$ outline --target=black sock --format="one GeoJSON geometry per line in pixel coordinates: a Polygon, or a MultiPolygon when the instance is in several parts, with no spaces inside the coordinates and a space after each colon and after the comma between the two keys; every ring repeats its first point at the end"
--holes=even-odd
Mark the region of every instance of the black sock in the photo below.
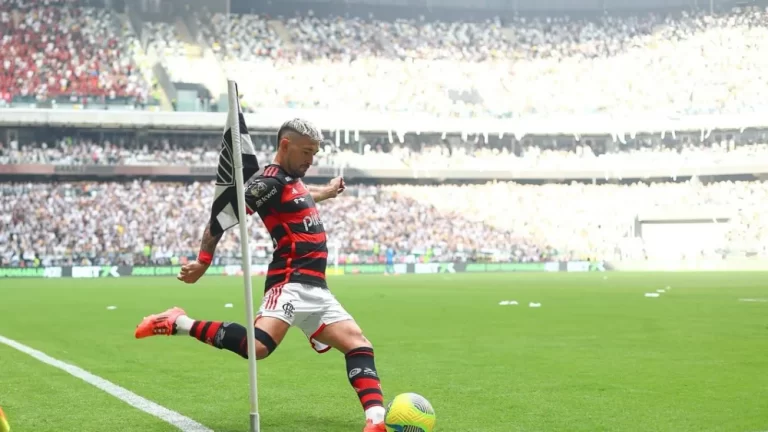
{"type": "Polygon", "coordinates": [[[357,393],[364,410],[374,406],[384,406],[383,395],[381,388],[380,381],[375,365],[373,348],[367,347],[360,347],[350,351],[345,355],[346,359],[347,374],[350,382],[357,393]]]}
{"type": "Polygon", "coordinates": [[[246,328],[239,324],[235,323],[223,322],[195,321],[191,329],[189,335],[199,340],[220,349],[225,349],[235,353],[247,359],[247,332],[246,328]]]}

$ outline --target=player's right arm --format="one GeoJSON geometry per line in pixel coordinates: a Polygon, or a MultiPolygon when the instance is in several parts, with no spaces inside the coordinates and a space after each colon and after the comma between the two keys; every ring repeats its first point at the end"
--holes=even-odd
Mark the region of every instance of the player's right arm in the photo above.
{"type": "Polygon", "coordinates": [[[202,277],[211,263],[217,245],[224,234],[214,235],[211,232],[211,223],[209,221],[205,228],[200,248],[198,259],[183,266],[177,278],[182,281],[189,284],[194,283],[202,277]]]}
{"type": "MultiPolygon", "coordinates": [[[[270,177],[258,177],[246,185],[244,193],[246,208],[251,212],[255,212],[264,207],[268,208],[273,205],[279,202],[282,189],[282,185],[277,179],[270,177]]],[[[205,273],[210,265],[217,245],[224,234],[214,235],[211,232],[211,223],[209,222],[205,228],[197,260],[189,263],[183,266],[177,278],[181,281],[190,284],[197,282],[205,273]]]]}

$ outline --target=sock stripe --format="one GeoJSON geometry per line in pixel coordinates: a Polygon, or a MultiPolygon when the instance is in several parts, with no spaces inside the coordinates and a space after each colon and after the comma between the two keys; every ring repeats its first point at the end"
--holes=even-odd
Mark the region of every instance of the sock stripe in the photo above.
{"type": "Polygon", "coordinates": [[[349,351],[346,355],[347,358],[358,356],[369,356],[373,357],[373,348],[365,347],[360,347],[349,351]]]}
{"type": "Polygon", "coordinates": [[[383,404],[383,394],[379,391],[369,392],[364,395],[365,391],[363,391],[357,394],[364,408],[364,409],[369,407],[366,405],[372,402],[376,402],[379,404],[383,404]]]}
{"type": "Polygon", "coordinates": [[[189,332],[189,335],[195,337],[197,337],[197,332],[200,326],[201,322],[202,321],[194,321],[194,322],[189,332]]]}
{"type": "Polygon", "coordinates": [[[217,322],[212,322],[208,329],[203,331],[204,337],[204,342],[208,344],[213,345],[213,343],[215,336],[222,324],[223,323],[217,322]]]}
{"type": "Polygon", "coordinates": [[[359,378],[352,380],[352,384],[355,388],[360,389],[376,388],[376,389],[380,388],[380,380],[377,378],[359,378]]]}
{"type": "Polygon", "coordinates": [[[362,390],[357,393],[360,398],[362,399],[367,396],[374,394],[382,396],[383,394],[381,390],[377,388],[367,388],[362,390]]]}
{"type": "Polygon", "coordinates": [[[204,337],[207,332],[211,326],[212,322],[208,321],[202,325],[202,327],[198,333],[195,337],[199,340],[204,342],[205,341],[204,337]]]}
{"type": "Polygon", "coordinates": [[[367,409],[375,406],[379,406],[383,407],[384,406],[383,402],[383,398],[381,399],[373,399],[362,402],[363,408],[364,410],[368,410],[367,409]]]}

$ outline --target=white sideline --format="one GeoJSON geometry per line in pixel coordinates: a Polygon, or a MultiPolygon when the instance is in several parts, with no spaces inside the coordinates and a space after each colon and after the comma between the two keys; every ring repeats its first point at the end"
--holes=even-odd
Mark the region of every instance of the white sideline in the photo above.
{"type": "Polygon", "coordinates": [[[78,367],[53,358],[42,352],[0,335],[0,343],[4,344],[19,351],[29,355],[42,362],[66,372],[117,398],[131,406],[160,419],[176,427],[183,432],[213,432],[213,430],[177,412],[165,408],[107,380],[92,374],[78,367]]]}

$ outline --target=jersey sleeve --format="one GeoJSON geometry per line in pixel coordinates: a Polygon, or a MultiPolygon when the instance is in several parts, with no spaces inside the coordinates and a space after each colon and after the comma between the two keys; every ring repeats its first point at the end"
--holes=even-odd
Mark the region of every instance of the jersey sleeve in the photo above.
{"type": "Polygon", "coordinates": [[[269,208],[279,202],[283,185],[279,180],[273,177],[260,177],[254,179],[247,184],[244,192],[245,196],[245,202],[247,209],[250,213],[256,212],[263,208],[269,208]]]}

